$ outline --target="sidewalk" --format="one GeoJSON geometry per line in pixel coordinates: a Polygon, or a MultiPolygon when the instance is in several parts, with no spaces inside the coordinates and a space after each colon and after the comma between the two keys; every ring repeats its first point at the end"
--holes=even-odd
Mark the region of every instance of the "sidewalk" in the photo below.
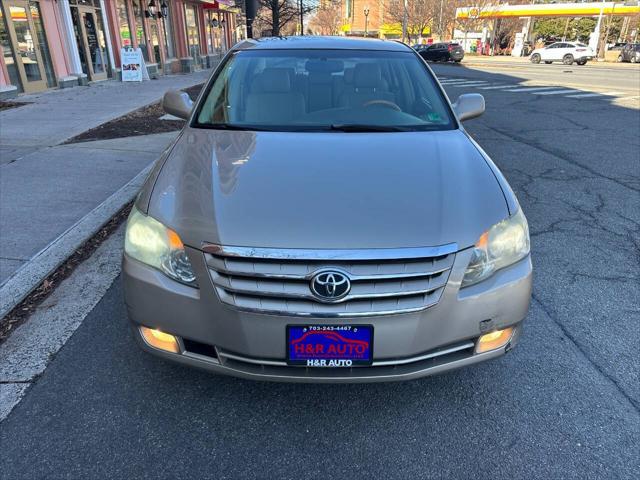
{"type": "MultiPolygon", "coordinates": [[[[194,74],[169,76],[139,84],[108,81],[87,86],[18,97],[17,101],[34,103],[0,112],[0,288],[4,288],[10,279],[35,256],[125,185],[152,163],[177,134],[176,132],[63,145],[59,143],[83,132],[136,109],[159,100],[167,89],[174,88],[181,89],[204,82],[211,71],[202,71],[194,74]]],[[[2,291],[4,298],[0,299],[2,306],[6,301],[6,292],[2,291]]]]}

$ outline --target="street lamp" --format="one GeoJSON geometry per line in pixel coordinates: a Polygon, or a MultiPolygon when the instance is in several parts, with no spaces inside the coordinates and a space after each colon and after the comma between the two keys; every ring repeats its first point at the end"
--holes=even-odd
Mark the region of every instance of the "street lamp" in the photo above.
{"type": "Polygon", "coordinates": [[[157,8],[156,1],[154,0],[150,0],[145,13],[148,18],[152,18],[156,17],[157,8]]]}
{"type": "Polygon", "coordinates": [[[366,6],[364,7],[365,25],[365,29],[364,36],[367,37],[368,35],[368,18],[370,11],[368,6],[366,6]]]}
{"type": "Polygon", "coordinates": [[[160,7],[160,14],[158,14],[162,16],[162,18],[167,18],[168,16],[168,6],[166,2],[166,1],[163,0],[160,7]]]}

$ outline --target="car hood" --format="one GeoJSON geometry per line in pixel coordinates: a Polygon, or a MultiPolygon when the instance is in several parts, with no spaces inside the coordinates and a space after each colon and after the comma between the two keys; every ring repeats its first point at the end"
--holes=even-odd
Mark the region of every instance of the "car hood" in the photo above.
{"type": "Polygon", "coordinates": [[[463,131],[383,133],[307,133],[224,131],[186,128],[157,177],[149,203],[149,214],[178,232],[185,244],[199,249],[204,241],[233,246],[330,249],[421,247],[457,243],[460,249],[473,245],[483,231],[509,215],[504,194],[491,168],[463,131]]]}

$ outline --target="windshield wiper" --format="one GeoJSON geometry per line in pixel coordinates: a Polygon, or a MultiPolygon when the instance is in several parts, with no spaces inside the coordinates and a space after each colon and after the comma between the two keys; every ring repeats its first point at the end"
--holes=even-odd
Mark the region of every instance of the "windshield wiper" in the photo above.
{"type": "Polygon", "coordinates": [[[400,126],[369,125],[366,124],[332,124],[330,127],[331,130],[346,132],[403,132],[410,131],[410,129],[406,127],[400,126]]]}
{"type": "Polygon", "coordinates": [[[237,125],[225,123],[199,123],[194,126],[201,128],[221,130],[249,131],[270,131],[269,129],[258,127],[251,125],[237,125]]]}

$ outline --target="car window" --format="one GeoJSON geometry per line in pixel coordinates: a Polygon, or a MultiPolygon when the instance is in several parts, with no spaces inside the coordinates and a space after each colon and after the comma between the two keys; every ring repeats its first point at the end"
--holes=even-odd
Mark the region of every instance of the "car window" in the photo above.
{"type": "Polygon", "coordinates": [[[336,125],[372,125],[410,131],[451,129],[457,127],[450,108],[431,73],[412,51],[402,52],[354,50],[240,50],[229,57],[200,102],[193,126],[282,131],[325,131],[335,129],[336,125]]]}
{"type": "Polygon", "coordinates": [[[559,44],[558,43],[554,43],[546,47],[547,49],[558,48],[559,46],[559,44]]]}

